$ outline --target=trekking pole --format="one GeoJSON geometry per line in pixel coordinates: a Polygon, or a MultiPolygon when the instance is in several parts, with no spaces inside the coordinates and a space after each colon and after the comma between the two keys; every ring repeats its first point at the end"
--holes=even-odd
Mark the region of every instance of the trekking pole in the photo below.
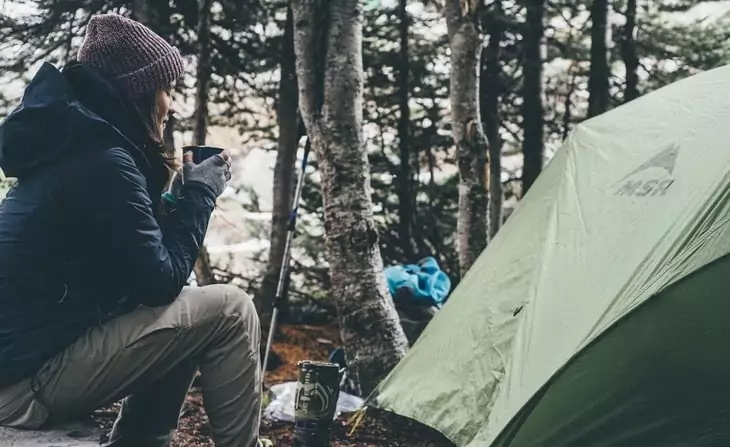
{"type": "Polygon", "coordinates": [[[298,206],[303,188],[306,168],[311,145],[309,137],[307,137],[299,175],[288,223],[287,234],[284,251],[276,291],[275,301],[268,333],[266,348],[263,361],[263,374],[265,377],[270,352],[275,332],[275,326],[280,306],[282,303],[288,276],[291,253],[291,245],[295,229],[298,211],[298,206]]]}

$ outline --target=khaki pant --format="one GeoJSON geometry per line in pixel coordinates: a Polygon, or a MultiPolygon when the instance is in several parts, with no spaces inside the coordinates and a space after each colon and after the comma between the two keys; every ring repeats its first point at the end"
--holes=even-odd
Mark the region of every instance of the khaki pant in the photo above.
{"type": "Polygon", "coordinates": [[[91,330],[62,353],[47,363],[36,376],[0,391],[0,425],[23,428],[38,428],[89,413],[95,409],[125,397],[122,409],[111,433],[109,446],[161,447],[167,445],[174,434],[182,406],[196,371],[200,369],[205,410],[209,418],[215,445],[219,447],[251,447],[257,444],[260,417],[261,375],[259,356],[260,332],[258,317],[250,297],[234,286],[214,285],[197,288],[186,288],[171,305],[156,308],[143,307],[91,330]]]}

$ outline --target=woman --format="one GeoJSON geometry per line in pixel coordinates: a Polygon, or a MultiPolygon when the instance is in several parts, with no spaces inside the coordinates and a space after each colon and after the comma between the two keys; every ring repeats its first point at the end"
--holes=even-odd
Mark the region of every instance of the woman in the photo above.
{"type": "Polygon", "coordinates": [[[201,372],[204,401],[217,447],[249,447],[257,445],[260,408],[259,322],[250,298],[236,287],[220,285],[196,288],[183,287],[191,272],[216,201],[230,176],[229,154],[209,158],[198,165],[186,163],[173,212],[162,213],[161,196],[175,162],[163,156],[163,130],[170,106],[170,86],[183,72],[183,61],[178,51],[141,24],[114,14],[92,17],[76,60],[60,71],[46,63],[26,88],[21,104],[0,124],[0,168],[17,182],[0,206],[0,426],[37,428],[86,413],[126,396],[110,437],[110,446],[166,446],[174,434],[182,405],[197,369],[201,372]]]}

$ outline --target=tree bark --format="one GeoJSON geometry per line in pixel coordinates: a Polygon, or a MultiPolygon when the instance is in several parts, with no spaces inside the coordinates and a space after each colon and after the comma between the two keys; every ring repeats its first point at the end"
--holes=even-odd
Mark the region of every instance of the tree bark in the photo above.
{"type": "MultiPolygon", "coordinates": [[[[278,121],[279,131],[277,157],[274,169],[272,217],[271,221],[269,258],[262,283],[254,295],[254,301],[258,310],[264,331],[268,330],[269,324],[275,301],[276,290],[284,255],[287,232],[287,225],[292,206],[295,184],[295,166],[300,135],[300,123],[298,105],[298,91],[294,50],[293,19],[291,7],[288,6],[286,22],[281,53],[278,107],[278,121]]],[[[279,308],[284,319],[286,311],[286,301],[282,301],[279,308]]]]}
{"type": "Polygon", "coordinates": [[[457,227],[457,249],[459,258],[460,276],[464,276],[487,245],[488,225],[488,192],[487,141],[482,129],[481,118],[479,110],[479,65],[482,48],[482,37],[476,9],[479,2],[474,0],[447,0],[444,9],[451,52],[450,99],[453,138],[456,146],[460,178],[459,187],[459,211],[457,227]]]}
{"type": "Polygon", "coordinates": [[[501,226],[503,218],[503,192],[501,178],[502,171],[501,162],[501,153],[502,143],[500,135],[501,119],[499,108],[499,103],[502,83],[501,78],[500,51],[505,29],[504,15],[501,0],[495,0],[492,11],[484,11],[484,27],[488,30],[489,40],[483,54],[482,75],[480,84],[481,90],[481,102],[480,107],[489,149],[489,239],[493,238],[501,226]]]}
{"type": "Polygon", "coordinates": [[[591,117],[599,115],[607,111],[609,107],[609,86],[610,70],[608,62],[607,33],[608,7],[609,8],[608,0],[593,0],[591,8],[591,17],[592,21],[591,36],[591,51],[590,49],[591,60],[588,85],[589,89],[589,97],[588,116],[591,117]]]}
{"type": "Polygon", "coordinates": [[[400,0],[399,5],[400,27],[399,26],[400,48],[399,85],[399,104],[400,114],[398,122],[398,132],[400,156],[400,168],[398,178],[399,220],[399,237],[406,262],[416,262],[411,230],[414,218],[413,177],[411,167],[410,134],[410,114],[409,101],[410,97],[409,82],[409,75],[410,67],[408,41],[409,36],[410,18],[406,8],[408,0],[400,0]]]}
{"type": "Polygon", "coordinates": [[[369,167],[362,134],[362,101],[363,79],[362,52],[362,6],[358,0],[293,0],[295,47],[301,113],[319,164],[324,206],[325,249],[332,283],[332,293],[338,310],[341,332],[349,364],[362,394],[369,394],[406,353],[408,343],[400,323],[383,275],[383,263],[378,244],[378,234],[374,224],[369,167]],[[324,60],[317,56],[320,45],[317,32],[325,33],[327,45],[324,60]],[[321,99],[317,92],[323,92],[321,99]]]}
{"type": "Polygon", "coordinates": [[[638,72],[639,62],[635,39],[637,7],[637,0],[628,0],[625,14],[626,18],[626,22],[622,30],[620,50],[625,67],[626,75],[626,83],[624,93],[624,102],[628,102],[639,97],[638,86],[638,72]]]}
{"type": "MultiPolygon", "coordinates": [[[[206,141],[208,113],[208,100],[211,72],[211,63],[210,54],[211,50],[210,23],[211,4],[210,0],[198,0],[198,56],[196,90],[196,97],[193,130],[193,143],[197,145],[204,145],[206,141]]],[[[202,245],[194,267],[197,283],[202,286],[215,283],[215,279],[206,247],[202,245]]]]}
{"type": "Polygon", "coordinates": [[[523,33],[523,104],[522,108],[524,135],[523,142],[523,155],[524,159],[522,176],[523,196],[524,196],[542,171],[544,152],[544,124],[542,92],[542,66],[541,47],[544,29],[544,0],[526,0],[526,20],[523,33]]]}

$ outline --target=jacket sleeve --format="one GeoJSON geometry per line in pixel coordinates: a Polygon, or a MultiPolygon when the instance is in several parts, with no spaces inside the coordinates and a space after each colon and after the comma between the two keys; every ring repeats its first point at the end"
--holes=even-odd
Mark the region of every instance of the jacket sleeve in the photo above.
{"type": "Polygon", "coordinates": [[[118,267],[131,283],[131,296],[141,304],[152,306],[169,304],[179,295],[191,273],[209,223],[210,216],[215,206],[215,197],[212,190],[204,185],[194,184],[186,185],[177,204],[175,216],[166,220],[164,236],[152,212],[152,202],[145,188],[145,179],[128,153],[122,149],[112,149],[104,152],[94,167],[96,188],[95,199],[89,202],[90,209],[85,212],[93,222],[93,228],[104,233],[102,236],[109,248],[108,255],[115,258],[110,264],[118,267]]]}

